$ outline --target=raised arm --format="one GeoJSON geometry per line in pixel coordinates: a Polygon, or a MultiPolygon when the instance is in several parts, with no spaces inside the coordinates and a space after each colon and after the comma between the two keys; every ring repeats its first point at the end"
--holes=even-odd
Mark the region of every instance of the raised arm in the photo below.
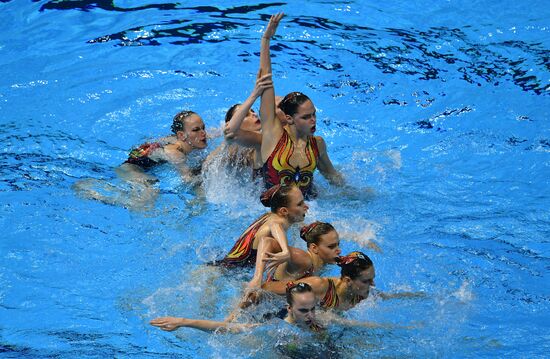
{"type": "MultiPolygon", "coordinates": [[[[262,162],[268,157],[283,131],[283,127],[278,119],[276,115],[275,102],[275,95],[274,88],[272,87],[265,90],[261,96],[260,117],[262,124],[262,162]]],[[[281,13],[271,16],[261,41],[260,62],[260,74],[272,74],[270,51],[270,41],[275,33],[279,23],[284,14],[281,13]]]]}
{"type": "Polygon", "coordinates": [[[285,262],[290,259],[288,243],[286,233],[284,229],[280,223],[272,223],[270,226],[270,230],[271,236],[268,236],[261,238],[258,244],[255,271],[254,276],[247,286],[251,289],[258,289],[262,286],[264,272],[267,270],[271,270],[280,264],[285,262]]]}
{"type": "Polygon", "coordinates": [[[272,88],[273,86],[270,72],[261,76],[258,74],[254,88],[250,95],[237,109],[230,120],[226,125],[224,131],[225,136],[226,134],[226,140],[228,134],[235,133],[239,130],[243,120],[247,115],[257,98],[261,96],[264,91],[268,88],[272,88]]]}

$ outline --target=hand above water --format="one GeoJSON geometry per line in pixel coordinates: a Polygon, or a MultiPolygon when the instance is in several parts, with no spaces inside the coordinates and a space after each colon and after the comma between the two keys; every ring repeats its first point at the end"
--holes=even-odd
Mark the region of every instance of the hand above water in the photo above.
{"type": "Polygon", "coordinates": [[[281,12],[271,16],[271,17],[263,36],[264,39],[271,39],[275,33],[280,21],[284,15],[285,14],[281,12]]]}

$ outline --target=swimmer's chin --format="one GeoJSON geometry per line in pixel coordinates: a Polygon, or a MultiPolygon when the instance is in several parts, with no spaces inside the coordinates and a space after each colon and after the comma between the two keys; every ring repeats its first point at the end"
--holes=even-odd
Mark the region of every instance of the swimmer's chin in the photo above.
{"type": "Polygon", "coordinates": [[[208,144],[207,141],[208,140],[202,140],[204,141],[200,141],[197,147],[197,148],[202,149],[206,148],[208,144]]]}

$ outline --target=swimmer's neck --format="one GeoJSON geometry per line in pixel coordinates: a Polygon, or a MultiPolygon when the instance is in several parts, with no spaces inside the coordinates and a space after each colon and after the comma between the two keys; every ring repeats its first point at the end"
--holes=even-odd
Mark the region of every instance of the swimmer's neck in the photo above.
{"type": "Polygon", "coordinates": [[[276,213],[270,212],[276,219],[278,221],[285,231],[288,230],[291,225],[292,225],[286,216],[276,213]]]}
{"type": "Polygon", "coordinates": [[[300,140],[306,141],[307,139],[311,134],[312,133],[299,133],[297,130],[295,125],[289,125],[287,126],[289,135],[293,142],[302,141],[300,140]]]}
{"type": "Polygon", "coordinates": [[[284,317],[284,321],[292,325],[295,325],[303,329],[311,329],[309,325],[305,323],[297,323],[295,319],[290,312],[289,312],[285,318],[284,317]]]}
{"type": "Polygon", "coordinates": [[[312,264],[313,270],[316,274],[323,266],[324,268],[325,263],[320,257],[319,255],[314,253],[310,251],[310,248],[308,248],[307,253],[308,253],[312,264]]]}

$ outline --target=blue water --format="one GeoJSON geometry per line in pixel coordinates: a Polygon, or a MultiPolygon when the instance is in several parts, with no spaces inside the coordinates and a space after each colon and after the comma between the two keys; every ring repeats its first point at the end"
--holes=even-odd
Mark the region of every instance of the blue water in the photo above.
{"type": "MultiPolygon", "coordinates": [[[[550,350],[550,243],[550,70],[550,9],[546,1],[411,1],[407,2],[323,1],[254,4],[244,1],[171,3],[159,1],[5,1],[0,2],[0,18],[4,31],[0,40],[0,174],[1,222],[0,261],[0,357],[283,357],[276,344],[289,333],[277,323],[242,335],[211,335],[185,328],[169,334],[147,324],[155,316],[168,315],[221,319],[232,308],[247,275],[212,280],[202,264],[226,252],[240,232],[263,211],[253,184],[242,185],[227,175],[205,177],[205,200],[198,199],[167,170],[162,177],[161,194],[153,208],[143,212],[79,198],[70,187],[80,179],[95,178],[125,189],[114,177],[113,168],[123,162],[131,146],[168,133],[172,115],[185,108],[200,113],[212,133],[218,133],[226,108],[249,95],[258,66],[259,39],[269,15],[282,9],[286,14],[272,48],[276,93],[299,90],[311,96],[318,110],[318,133],[326,139],[331,159],[358,193],[344,193],[317,176],[322,195],[312,202],[308,218],[333,222],[341,234],[344,253],[359,248],[370,254],[376,265],[378,288],[385,291],[424,291],[428,296],[422,300],[366,301],[346,314],[348,318],[414,326],[410,329],[331,328],[333,339],[332,355],[345,358],[372,357],[547,357],[550,350]],[[366,238],[377,242],[384,252],[378,254],[366,248],[366,238]]],[[[221,141],[213,139],[210,150],[221,141]]],[[[336,275],[336,267],[325,273],[336,275]]]]}

